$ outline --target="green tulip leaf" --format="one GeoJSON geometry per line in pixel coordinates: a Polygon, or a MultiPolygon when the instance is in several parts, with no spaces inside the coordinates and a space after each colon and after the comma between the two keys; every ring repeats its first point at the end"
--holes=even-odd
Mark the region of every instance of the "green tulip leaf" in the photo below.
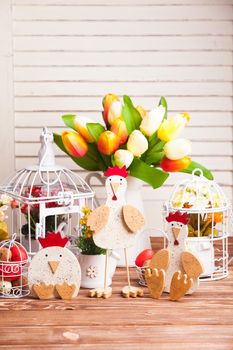
{"type": "Polygon", "coordinates": [[[164,156],[164,152],[162,151],[158,152],[150,153],[152,154],[148,155],[147,156],[144,160],[144,162],[148,164],[159,165],[160,163],[160,162],[164,156]]]}
{"type": "MultiPolygon", "coordinates": [[[[209,180],[213,180],[214,179],[213,175],[210,170],[207,169],[207,168],[196,162],[192,161],[189,166],[185,169],[184,169],[180,172],[191,174],[193,171],[194,170],[198,168],[202,170],[203,171],[203,175],[209,180]]],[[[200,176],[199,172],[198,171],[197,173],[194,174],[200,176]]]]}
{"type": "Polygon", "coordinates": [[[169,175],[168,173],[156,168],[150,166],[138,158],[134,158],[133,162],[132,163],[128,169],[130,173],[130,175],[139,179],[147,183],[153,187],[153,189],[157,188],[163,185],[164,181],[165,182],[169,175]]]}
{"type": "Polygon", "coordinates": [[[163,97],[161,97],[158,105],[160,106],[161,105],[165,108],[165,112],[164,117],[163,119],[167,119],[167,110],[168,110],[167,106],[167,102],[165,98],[163,97]]]}
{"type": "Polygon", "coordinates": [[[122,108],[122,115],[125,122],[128,134],[131,134],[133,130],[138,129],[139,129],[140,124],[142,119],[140,114],[134,106],[129,96],[123,95],[124,104],[122,108]]]}
{"type": "Polygon", "coordinates": [[[105,130],[104,126],[98,123],[87,123],[86,125],[88,130],[94,139],[97,144],[99,137],[105,130]]]}
{"type": "Polygon", "coordinates": [[[63,114],[62,118],[66,126],[75,130],[74,125],[74,120],[76,117],[76,115],[68,114],[64,115],[63,114]]]}
{"type": "Polygon", "coordinates": [[[95,144],[88,144],[88,151],[84,157],[80,157],[80,158],[70,156],[68,152],[66,150],[63,144],[61,136],[55,133],[53,133],[54,141],[57,146],[64,152],[78,165],[82,168],[88,170],[93,171],[100,170],[105,171],[107,168],[102,159],[95,144]]]}

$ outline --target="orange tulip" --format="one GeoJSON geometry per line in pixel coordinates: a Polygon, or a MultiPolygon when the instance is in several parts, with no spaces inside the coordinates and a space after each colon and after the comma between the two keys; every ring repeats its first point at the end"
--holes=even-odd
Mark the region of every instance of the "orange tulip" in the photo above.
{"type": "Polygon", "coordinates": [[[168,172],[173,172],[180,171],[187,168],[191,162],[191,159],[188,157],[184,157],[180,159],[176,160],[171,160],[165,157],[164,157],[160,163],[161,168],[165,171],[168,172]]]}
{"type": "Polygon", "coordinates": [[[79,158],[85,156],[88,150],[88,146],[87,143],[83,137],[78,133],[74,131],[69,131],[65,130],[67,131],[63,131],[61,136],[63,144],[66,150],[71,156],[79,158]]]}
{"type": "Polygon", "coordinates": [[[119,138],[116,134],[111,131],[104,131],[100,136],[98,140],[97,147],[98,145],[98,150],[102,153],[106,155],[110,155],[114,153],[119,147],[120,143],[120,139],[119,138]]]}
{"type": "Polygon", "coordinates": [[[121,144],[125,143],[128,137],[127,129],[126,126],[125,122],[121,119],[116,119],[113,123],[110,130],[118,136],[120,140],[120,144],[121,144]]]}
{"type": "Polygon", "coordinates": [[[104,108],[103,115],[104,120],[107,125],[109,124],[108,121],[108,115],[109,109],[113,101],[118,100],[119,102],[119,98],[114,94],[110,94],[110,93],[106,95],[105,95],[102,101],[103,107],[104,108]]]}

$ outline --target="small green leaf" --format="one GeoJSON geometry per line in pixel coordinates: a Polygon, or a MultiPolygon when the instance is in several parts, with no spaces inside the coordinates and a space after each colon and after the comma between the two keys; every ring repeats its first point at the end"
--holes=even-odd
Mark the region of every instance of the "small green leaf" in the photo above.
{"type": "MultiPolygon", "coordinates": [[[[185,169],[180,172],[191,174],[193,171],[194,170],[198,168],[202,170],[203,171],[203,175],[208,179],[211,180],[215,179],[214,178],[210,170],[207,169],[207,168],[196,162],[192,161],[189,166],[185,169]]],[[[195,174],[199,176],[200,175],[198,172],[195,174]]]]}
{"type": "Polygon", "coordinates": [[[164,157],[164,152],[154,152],[147,156],[145,160],[144,159],[145,163],[150,164],[156,165],[160,164],[161,159],[164,157]]]}
{"type": "Polygon", "coordinates": [[[102,124],[96,123],[87,123],[86,125],[88,130],[94,139],[97,144],[99,137],[105,130],[104,126],[100,125],[102,124]]]}
{"type": "Polygon", "coordinates": [[[165,112],[164,117],[163,119],[167,119],[167,110],[168,110],[167,106],[167,102],[165,98],[163,97],[161,97],[159,103],[159,107],[161,105],[165,108],[165,112]]]}
{"type": "Polygon", "coordinates": [[[66,126],[71,128],[75,130],[74,125],[74,120],[76,116],[77,115],[68,114],[67,115],[63,115],[62,118],[66,126]]]}
{"type": "Polygon", "coordinates": [[[147,183],[153,187],[154,189],[159,187],[163,185],[164,181],[165,182],[169,175],[168,173],[156,168],[150,166],[138,158],[134,158],[134,159],[132,163],[129,168],[130,174],[130,175],[135,177],[147,183]]]}
{"type": "Polygon", "coordinates": [[[138,129],[139,129],[140,124],[142,119],[140,114],[134,106],[129,96],[123,95],[124,104],[122,108],[122,114],[124,121],[125,121],[128,134],[131,134],[133,130],[138,129]]]}
{"type": "Polygon", "coordinates": [[[70,156],[66,150],[63,144],[61,136],[55,133],[53,135],[55,144],[64,152],[78,165],[82,168],[88,170],[100,170],[104,171],[108,168],[107,167],[103,162],[102,158],[100,157],[99,153],[95,144],[88,144],[88,151],[84,157],[78,158],[70,156]]]}

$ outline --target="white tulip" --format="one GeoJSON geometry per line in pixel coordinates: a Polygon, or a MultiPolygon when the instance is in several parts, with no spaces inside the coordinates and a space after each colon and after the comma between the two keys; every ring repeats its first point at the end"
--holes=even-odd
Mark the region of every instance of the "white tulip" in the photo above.
{"type": "Polygon", "coordinates": [[[111,126],[115,120],[121,117],[122,107],[122,105],[120,101],[116,100],[115,101],[114,100],[110,106],[108,114],[108,121],[111,126]]]}
{"type": "Polygon", "coordinates": [[[122,150],[120,149],[116,151],[114,155],[114,159],[117,166],[121,168],[124,166],[127,168],[131,165],[132,162],[134,157],[132,153],[131,152],[127,150],[122,150]]]}
{"type": "Polygon", "coordinates": [[[144,118],[142,120],[140,125],[140,129],[144,135],[149,136],[150,136],[155,133],[158,129],[163,119],[165,112],[165,108],[161,105],[160,105],[146,114],[144,118]]]}
{"type": "Polygon", "coordinates": [[[145,136],[138,130],[134,130],[130,135],[127,144],[127,148],[134,156],[139,157],[148,149],[148,142],[145,136]]]}
{"type": "Polygon", "coordinates": [[[166,157],[171,160],[177,160],[182,158],[191,154],[191,143],[189,140],[183,139],[175,139],[166,143],[164,147],[164,152],[166,157]]]}

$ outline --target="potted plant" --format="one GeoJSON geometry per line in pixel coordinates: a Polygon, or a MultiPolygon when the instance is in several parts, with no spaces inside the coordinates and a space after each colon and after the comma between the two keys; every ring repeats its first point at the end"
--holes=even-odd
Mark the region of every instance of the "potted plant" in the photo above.
{"type": "MultiPolygon", "coordinates": [[[[80,231],[79,236],[77,242],[77,246],[80,251],[78,258],[81,268],[81,287],[86,288],[99,288],[103,287],[104,283],[105,258],[106,250],[96,246],[93,239],[93,232],[87,224],[87,220],[88,216],[91,212],[90,208],[85,207],[81,210],[84,215],[80,218],[80,231]]],[[[108,272],[106,283],[109,287],[112,282],[112,277],[115,271],[118,257],[116,253],[112,252],[109,254],[108,265],[109,263],[108,272]]]]}

